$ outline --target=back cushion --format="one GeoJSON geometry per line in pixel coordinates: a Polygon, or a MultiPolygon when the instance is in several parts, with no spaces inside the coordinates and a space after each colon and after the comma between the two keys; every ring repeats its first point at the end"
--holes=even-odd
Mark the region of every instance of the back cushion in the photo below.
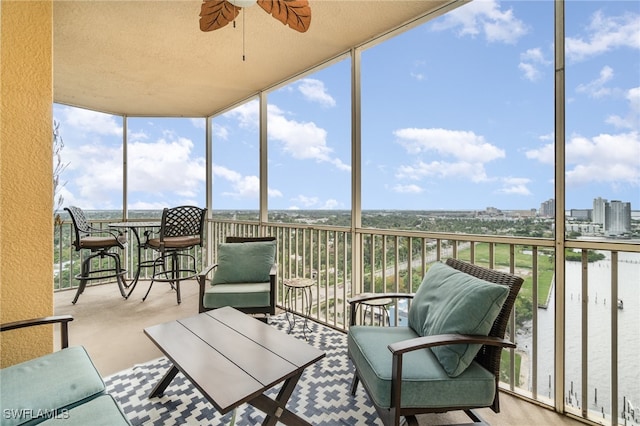
{"type": "Polygon", "coordinates": [[[218,265],[212,279],[211,285],[219,284],[238,283],[253,283],[268,282],[270,278],[269,274],[272,266],[275,262],[276,241],[266,241],[262,242],[230,243],[223,243],[218,246],[218,265]]]}
{"type": "MultiPolygon", "coordinates": [[[[488,282],[462,272],[443,263],[435,263],[430,267],[416,293],[409,311],[408,325],[421,335],[431,335],[452,333],[457,334],[488,335],[509,293],[508,286],[488,282]]],[[[448,375],[452,377],[458,376],[468,367],[482,345],[455,344],[431,348],[448,375]]]]}

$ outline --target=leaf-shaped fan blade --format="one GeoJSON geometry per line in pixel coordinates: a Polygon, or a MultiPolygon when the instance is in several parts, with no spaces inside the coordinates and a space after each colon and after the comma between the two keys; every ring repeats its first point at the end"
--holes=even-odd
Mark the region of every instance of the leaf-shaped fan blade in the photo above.
{"type": "Polygon", "coordinates": [[[200,20],[200,28],[202,32],[212,31],[223,27],[234,20],[238,15],[241,9],[242,8],[237,7],[225,0],[203,0],[203,4],[201,5],[200,20]]]}
{"type": "Polygon", "coordinates": [[[306,32],[309,28],[311,20],[311,9],[307,0],[258,0],[257,2],[261,8],[284,24],[300,32],[306,32]]]}

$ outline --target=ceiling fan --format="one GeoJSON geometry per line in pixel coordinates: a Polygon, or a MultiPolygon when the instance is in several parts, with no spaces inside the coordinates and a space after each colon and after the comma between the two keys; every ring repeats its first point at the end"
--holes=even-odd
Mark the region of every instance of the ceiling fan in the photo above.
{"type": "Polygon", "coordinates": [[[224,27],[230,22],[234,21],[239,14],[242,7],[248,7],[257,4],[264,10],[282,23],[299,32],[306,32],[310,26],[311,18],[311,11],[308,0],[204,0],[201,6],[200,19],[200,29],[204,32],[212,31],[224,27]]]}

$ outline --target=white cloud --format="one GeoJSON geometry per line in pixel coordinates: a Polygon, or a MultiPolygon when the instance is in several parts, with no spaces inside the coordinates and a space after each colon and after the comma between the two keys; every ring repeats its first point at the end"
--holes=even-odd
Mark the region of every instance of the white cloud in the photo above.
{"type": "MultiPolygon", "coordinates": [[[[502,186],[495,192],[504,194],[525,195],[532,194],[528,188],[529,179],[523,178],[501,178],[488,176],[484,164],[506,156],[505,151],[489,143],[481,136],[469,131],[460,131],[441,129],[420,129],[412,128],[398,130],[393,133],[398,139],[398,143],[404,147],[412,157],[427,152],[430,157],[438,156],[454,158],[452,162],[442,159],[426,162],[419,159],[410,165],[403,165],[398,168],[395,175],[396,179],[418,181],[429,179],[468,181],[475,183],[499,182],[502,186]]],[[[425,191],[417,184],[397,184],[391,188],[394,192],[403,193],[419,193],[425,191]]]]}
{"type": "MultiPolygon", "coordinates": [[[[123,130],[119,117],[78,108],[62,107],[56,109],[56,114],[64,124],[65,132],[69,137],[61,154],[63,163],[68,165],[62,177],[67,183],[63,195],[65,205],[77,204],[87,209],[95,208],[106,209],[120,208],[122,200],[117,194],[121,194],[123,186],[123,152],[121,140],[123,130]]],[[[152,141],[146,132],[129,132],[129,137],[127,162],[129,170],[128,181],[130,208],[161,208],[167,206],[166,194],[170,194],[185,203],[191,201],[196,204],[205,182],[205,159],[194,155],[194,144],[190,139],[178,137],[172,132],[163,132],[165,137],[152,141]],[[157,201],[136,201],[140,193],[157,198],[157,201]]]]}
{"type": "Polygon", "coordinates": [[[342,207],[342,205],[338,200],[334,199],[329,199],[327,200],[326,200],[323,207],[321,208],[324,210],[330,210],[337,209],[342,207]]]}
{"type": "Polygon", "coordinates": [[[457,29],[458,35],[475,37],[482,34],[488,42],[500,42],[510,44],[515,44],[519,38],[528,33],[528,29],[525,23],[521,20],[515,17],[512,9],[501,11],[499,2],[495,0],[479,0],[467,4],[448,13],[439,20],[433,24],[432,28],[438,31],[452,29],[457,29]]]}
{"type": "Polygon", "coordinates": [[[496,159],[505,157],[505,152],[501,149],[487,142],[482,135],[477,135],[471,131],[465,131],[451,130],[439,128],[405,128],[394,131],[394,135],[398,138],[397,142],[406,149],[408,153],[413,154],[430,151],[434,151],[440,155],[452,157],[468,162],[485,163],[496,159]]]}
{"type": "Polygon", "coordinates": [[[333,199],[329,199],[323,202],[317,197],[313,196],[313,197],[303,195],[299,195],[290,200],[295,204],[289,207],[290,210],[299,210],[301,206],[306,209],[331,210],[336,209],[341,207],[341,204],[337,200],[333,199]]]}
{"type": "Polygon", "coordinates": [[[545,141],[553,141],[555,136],[556,135],[552,132],[550,133],[539,136],[539,139],[545,141]]]}
{"type": "Polygon", "coordinates": [[[173,193],[185,197],[194,197],[205,179],[205,159],[201,157],[193,157],[192,153],[194,145],[190,139],[179,137],[170,140],[160,139],[152,143],[134,142],[128,145],[128,159],[129,171],[128,184],[131,191],[138,191],[148,193],[173,193]]]}
{"type": "Polygon", "coordinates": [[[93,133],[101,135],[113,135],[122,136],[123,129],[121,123],[119,123],[115,116],[107,114],[79,108],[64,107],[58,110],[62,115],[62,119],[66,125],[70,126],[84,133],[93,133]]]}
{"type": "MultiPolygon", "coordinates": [[[[159,195],[159,201],[154,206],[167,207],[161,194],[176,194],[183,198],[194,198],[205,179],[205,169],[204,158],[192,158],[193,143],[187,139],[181,138],[174,141],[159,140],[153,143],[134,142],[129,144],[128,152],[129,160],[128,186],[131,193],[140,192],[159,195]]],[[[65,195],[65,205],[76,202],[86,208],[96,204],[103,208],[114,207],[105,205],[114,193],[120,193],[122,189],[122,148],[105,146],[100,144],[91,144],[78,147],[66,146],[63,154],[69,163],[68,171],[73,174],[74,196],[65,195]]],[[[139,204],[131,204],[131,208],[140,208],[139,204]]]]}
{"type": "Polygon", "coordinates": [[[426,62],[423,60],[416,60],[413,65],[410,74],[410,76],[414,79],[418,81],[422,81],[426,79],[426,77],[425,73],[421,71],[426,65],[426,62]]]}
{"type": "Polygon", "coordinates": [[[587,27],[586,34],[573,37],[567,37],[565,43],[565,52],[568,59],[575,61],[579,61],[620,48],[625,47],[633,49],[640,49],[640,14],[634,13],[626,13],[620,16],[605,16],[602,11],[598,11],[591,17],[591,21],[587,27]]]}
{"type": "Polygon", "coordinates": [[[259,104],[257,100],[255,100],[243,104],[224,114],[223,113],[223,117],[227,117],[234,118],[238,121],[241,128],[259,128],[259,104]]]}
{"type": "Polygon", "coordinates": [[[91,143],[77,147],[72,144],[65,146],[61,153],[64,163],[68,165],[63,178],[69,182],[62,193],[65,205],[77,204],[83,208],[88,209],[98,205],[102,208],[110,208],[114,206],[105,206],[105,202],[111,199],[113,193],[122,193],[122,150],[121,146],[116,147],[108,146],[98,143],[91,143]]]}
{"type": "Polygon", "coordinates": [[[213,124],[212,128],[213,138],[215,139],[228,140],[229,135],[229,131],[227,127],[217,124],[213,124]]]}
{"type": "MultiPolygon", "coordinates": [[[[588,138],[578,135],[574,135],[566,142],[566,180],[567,186],[577,186],[595,182],[606,183],[616,186],[622,184],[627,184],[635,187],[640,186],[640,139],[639,131],[632,131],[627,133],[613,134],[601,134],[592,138],[588,138]]],[[[531,150],[526,153],[527,157],[548,164],[553,164],[553,144],[548,144],[539,149],[531,150]]]]}
{"type": "Polygon", "coordinates": [[[573,136],[566,147],[567,166],[566,181],[569,186],[579,185],[590,182],[607,182],[613,184],[626,183],[635,186],[640,186],[640,143],[640,134],[636,131],[616,135],[602,134],[590,139],[579,136],[573,136]]]}
{"type": "Polygon", "coordinates": [[[537,67],[533,64],[529,63],[520,62],[518,66],[519,69],[523,72],[526,79],[531,81],[535,81],[539,79],[541,75],[541,73],[537,67]]]}
{"type": "Polygon", "coordinates": [[[476,183],[481,182],[488,181],[484,165],[480,163],[462,162],[447,162],[435,161],[427,163],[418,160],[414,165],[406,166],[400,166],[396,174],[396,178],[403,179],[421,180],[427,178],[469,180],[476,183]]]}
{"type": "Polygon", "coordinates": [[[547,67],[551,65],[552,61],[546,59],[541,49],[539,48],[533,48],[521,53],[520,58],[519,68],[524,74],[525,78],[531,81],[537,81],[542,75],[541,67],[547,67]]]}
{"type": "Polygon", "coordinates": [[[551,140],[551,143],[545,144],[541,148],[529,150],[524,153],[528,159],[536,160],[542,164],[553,165],[555,162],[555,152],[553,138],[552,134],[550,139],[548,135],[539,138],[545,141],[551,140]]]}
{"type": "Polygon", "coordinates": [[[327,133],[325,129],[318,127],[314,122],[301,122],[288,119],[283,111],[274,105],[269,105],[269,111],[268,132],[269,138],[280,143],[283,151],[295,159],[300,160],[314,160],[318,162],[325,162],[333,164],[338,170],[349,171],[351,167],[338,158],[333,155],[333,149],[327,145],[327,133]]]}
{"type": "Polygon", "coordinates": [[[268,197],[273,198],[279,198],[283,197],[283,196],[282,192],[276,189],[269,188],[267,189],[268,195],[268,197]]]}
{"type": "MultiPolygon", "coordinates": [[[[333,149],[328,146],[326,130],[318,126],[313,122],[303,122],[289,119],[286,112],[275,105],[268,104],[268,121],[267,126],[268,136],[270,140],[279,142],[284,152],[296,160],[313,160],[333,164],[338,170],[349,171],[352,167],[333,155],[333,149]]],[[[241,126],[250,127],[248,126],[258,127],[259,110],[258,101],[251,101],[227,113],[238,120],[241,126]]]]}
{"type": "MultiPolygon", "coordinates": [[[[260,184],[258,176],[252,175],[244,176],[240,173],[223,166],[214,164],[212,168],[214,178],[220,178],[230,182],[233,190],[232,192],[224,192],[223,195],[236,199],[259,199],[260,184]]],[[[278,190],[268,188],[268,197],[282,197],[282,193],[278,190]]]]}
{"type": "Polygon", "coordinates": [[[294,197],[291,201],[297,204],[299,204],[305,207],[306,208],[314,207],[318,206],[319,202],[319,201],[318,197],[310,197],[303,195],[299,195],[296,197],[294,197]]]}
{"type": "Polygon", "coordinates": [[[500,194],[515,195],[521,195],[526,196],[531,195],[531,192],[526,185],[532,181],[527,178],[515,178],[511,177],[501,179],[501,181],[503,186],[496,192],[500,194]]]}
{"type": "Polygon", "coordinates": [[[414,194],[421,193],[425,190],[423,188],[417,185],[413,184],[405,185],[398,184],[392,187],[392,191],[400,193],[405,193],[414,194]]]}
{"type": "Polygon", "coordinates": [[[133,132],[129,131],[128,134],[128,141],[139,141],[148,140],[149,136],[143,131],[133,132]]]}
{"type": "Polygon", "coordinates": [[[613,79],[614,75],[614,71],[610,66],[606,66],[601,69],[598,78],[586,84],[581,84],[575,89],[579,93],[585,93],[589,96],[593,98],[601,98],[609,95],[612,93],[612,89],[605,87],[605,84],[613,79]]]}
{"type": "Polygon", "coordinates": [[[315,79],[306,78],[301,80],[298,85],[298,89],[304,96],[307,100],[320,103],[323,107],[333,107],[337,104],[335,100],[328,92],[322,81],[315,79]]]}
{"type": "Polygon", "coordinates": [[[202,118],[191,118],[190,121],[192,125],[196,128],[201,129],[206,129],[206,119],[202,118]]]}
{"type": "Polygon", "coordinates": [[[640,130],[640,87],[636,87],[627,91],[626,98],[629,103],[629,112],[626,117],[621,117],[616,115],[612,115],[607,118],[606,122],[613,125],[617,128],[636,130],[640,130]]]}

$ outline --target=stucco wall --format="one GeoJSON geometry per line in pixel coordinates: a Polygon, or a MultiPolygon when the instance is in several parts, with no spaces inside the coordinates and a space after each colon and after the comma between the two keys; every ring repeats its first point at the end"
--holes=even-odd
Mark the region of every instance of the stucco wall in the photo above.
{"type": "MultiPolygon", "coordinates": [[[[53,315],[53,244],[52,125],[52,1],[14,1],[2,0],[0,7],[0,139],[0,322],[53,315]]],[[[0,337],[0,363],[3,367],[50,352],[53,348],[53,330],[50,325],[37,330],[4,332],[0,337]]]]}

